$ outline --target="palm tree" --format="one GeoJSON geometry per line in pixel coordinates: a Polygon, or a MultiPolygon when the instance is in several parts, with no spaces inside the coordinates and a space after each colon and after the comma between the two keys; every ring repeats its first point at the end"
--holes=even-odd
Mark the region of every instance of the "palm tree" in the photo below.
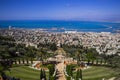
{"type": "Polygon", "coordinates": [[[108,64],[117,69],[120,70],[120,63],[119,65],[120,60],[120,56],[116,55],[112,55],[108,58],[107,62],[108,64]]]}
{"type": "Polygon", "coordinates": [[[41,50],[42,56],[42,57],[45,61],[47,57],[49,57],[47,53],[47,51],[42,48],[41,50]]]}
{"type": "Polygon", "coordinates": [[[82,59],[83,50],[81,49],[79,50],[77,50],[75,55],[77,60],[77,64],[80,66],[82,59]]]}
{"type": "MultiPolygon", "coordinates": [[[[27,60],[30,58],[31,64],[33,63],[33,59],[35,56],[35,52],[36,54],[37,49],[33,48],[35,47],[28,46],[25,52],[26,52],[25,57],[26,59],[27,57],[27,60]]],[[[27,61],[27,62],[28,62],[28,61],[27,61]]]]}
{"type": "Polygon", "coordinates": [[[78,66],[80,66],[80,55],[78,51],[76,51],[75,58],[76,56],[78,66]]]}
{"type": "Polygon", "coordinates": [[[42,60],[42,65],[43,63],[43,59],[47,56],[45,56],[46,53],[43,51],[38,50],[36,53],[36,55],[41,62],[42,60]],[[44,54],[44,53],[45,53],[45,54],[44,54]]]}
{"type": "Polygon", "coordinates": [[[95,50],[97,49],[90,48],[92,49],[88,49],[86,56],[86,57],[88,61],[88,65],[90,62],[91,60],[93,65],[94,61],[98,55],[97,51],[95,50]]]}

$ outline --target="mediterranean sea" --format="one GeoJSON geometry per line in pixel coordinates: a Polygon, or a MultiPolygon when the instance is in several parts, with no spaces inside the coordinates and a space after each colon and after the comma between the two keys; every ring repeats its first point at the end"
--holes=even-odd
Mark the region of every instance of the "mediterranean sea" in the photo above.
{"type": "Polygon", "coordinates": [[[70,21],[54,20],[3,20],[5,21],[0,21],[0,28],[8,28],[10,26],[13,28],[33,29],[44,29],[48,31],[57,32],[63,32],[67,30],[67,31],[71,31],[86,32],[114,32],[116,30],[120,30],[120,23],[107,22],[103,22],[87,21],[70,21]]]}

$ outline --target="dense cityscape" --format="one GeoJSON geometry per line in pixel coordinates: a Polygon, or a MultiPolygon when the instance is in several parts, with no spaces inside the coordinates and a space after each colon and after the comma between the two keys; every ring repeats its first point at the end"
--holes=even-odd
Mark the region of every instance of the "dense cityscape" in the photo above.
{"type": "Polygon", "coordinates": [[[0,34],[6,36],[10,36],[14,38],[16,43],[19,43],[26,44],[26,46],[30,45],[31,46],[35,46],[37,49],[37,45],[40,43],[45,43],[43,44],[51,43],[55,43],[59,48],[60,46],[65,44],[66,45],[83,45],[85,47],[92,48],[96,48],[97,52],[100,54],[104,53],[109,55],[110,54],[119,54],[120,52],[120,34],[118,33],[102,32],[101,33],[95,32],[83,32],[67,31],[61,33],[59,32],[45,32],[40,29],[36,30],[38,29],[0,29],[0,34]]]}

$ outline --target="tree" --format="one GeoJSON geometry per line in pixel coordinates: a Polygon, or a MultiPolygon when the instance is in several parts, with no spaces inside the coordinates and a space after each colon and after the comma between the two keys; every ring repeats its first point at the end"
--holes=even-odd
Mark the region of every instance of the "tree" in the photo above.
{"type": "Polygon", "coordinates": [[[88,66],[90,63],[91,60],[93,65],[94,60],[97,58],[98,54],[96,50],[96,49],[91,48],[87,50],[86,57],[88,61],[88,66]]]}
{"type": "Polygon", "coordinates": [[[41,68],[40,73],[40,80],[44,79],[43,78],[43,70],[41,68]]]}
{"type": "Polygon", "coordinates": [[[0,75],[2,76],[3,80],[6,80],[6,76],[5,72],[6,70],[10,71],[9,67],[10,69],[10,64],[9,66],[10,62],[8,61],[0,61],[0,75]]]}
{"type": "Polygon", "coordinates": [[[30,46],[28,46],[26,50],[26,58],[30,58],[31,62],[32,63],[33,63],[33,59],[35,56],[36,49],[34,47],[30,46]]]}
{"type": "Polygon", "coordinates": [[[75,55],[77,60],[77,63],[79,67],[80,65],[80,59],[81,55],[77,50],[75,55]]]}
{"type": "Polygon", "coordinates": [[[66,71],[68,75],[72,77],[73,75],[73,65],[67,65],[66,67],[66,71]]]}
{"type": "Polygon", "coordinates": [[[79,68],[76,73],[76,80],[79,80],[80,74],[79,68]]]}
{"type": "Polygon", "coordinates": [[[44,80],[42,79],[46,80],[46,74],[44,69],[41,69],[40,72],[40,80],[44,80]]]}
{"type": "Polygon", "coordinates": [[[116,55],[113,55],[111,59],[111,56],[107,61],[108,65],[109,64],[114,68],[120,68],[120,56],[116,55]]]}
{"type": "Polygon", "coordinates": [[[17,56],[16,51],[17,51],[15,47],[10,47],[8,50],[9,52],[12,57],[16,57],[17,56]]]}
{"type": "Polygon", "coordinates": [[[48,66],[49,72],[49,76],[53,76],[55,69],[55,65],[53,64],[49,64],[48,66]]]}
{"type": "Polygon", "coordinates": [[[43,70],[43,76],[44,80],[46,80],[46,74],[44,68],[43,70]]]}
{"type": "Polygon", "coordinates": [[[80,79],[82,80],[82,70],[80,69],[79,71],[80,75],[80,79]]]}
{"type": "Polygon", "coordinates": [[[43,61],[43,53],[39,51],[36,52],[36,57],[41,61],[43,61]]]}
{"type": "Polygon", "coordinates": [[[102,60],[104,60],[105,65],[106,64],[108,59],[109,59],[109,55],[108,55],[104,53],[99,55],[102,60]]]}
{"type": "Polygon", "coordinates": [[[50,45],[50,49],[53,51],[56,51],[57,49],[57,47],[55,43],[54,43],[50,45]]]}

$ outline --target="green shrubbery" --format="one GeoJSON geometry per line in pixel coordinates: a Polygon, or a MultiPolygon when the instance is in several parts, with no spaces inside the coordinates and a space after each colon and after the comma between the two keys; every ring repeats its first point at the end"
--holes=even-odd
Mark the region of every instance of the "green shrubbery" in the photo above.
{"type": "Polygon", "coordinates": [[[56,75],[54,74],[55,70],[55,65],[54,64],[50,64],[48,65],[49,73],[49,80],[55,80],[56,75]]]}
{"type": "Polygon", "coordinates": [[[66,76],[66,80],[71,80],[71,77],[70,76],[66,76]]]}
{"type": "MultiPolygon", "coordinates": [[[[67,73],[66,78],[67,80],[71,80],[72,77],[73,79],[73,71],[75,66],[71,64],[72,65],[67,65],[66,67],[66,71],[67,73]]],[[[78,69],[76,75],[75,80],[79,80],[80,78],[82,80],[82,70],[80,69],[78,69]]]]}
{"type": "Polygon", "coordinates": [[[73,76],[73,65],[67,65],[66,67],[66,71],[69,76],[73,76]]]}
{"type": "Polygon", "coordinates": [[[67,65],[66,68],[66,74],[67,72],[66,78],[67,80],[71,80],[71,79],[73,76],[73,71],[74,65],[70,64],[72,65],[67,65]]]}
{"type": "Polygon", "coordinates": [[[48,67],[49,71],[49,75],[52,76],[54,73],[55,69],[55,65],[53,64],[49,64],[48,67]]]}
{"type": "Polygon", "coordinates": [[[44,79],[45,80],[46,80],[46,74],[44,69],[41,69],[40,72],[40,80],[44,79]]]}
{"type": "Polygon", "coordinates": [[[56,80],[55,77],[56,76],[51,76],[50,75],[49,80],[56,80]]]}
{"type": "Polygon", "coordinates": [[[74,80],[78,80],[81,79],[82,80],[82,70],[80,69],[78,69],[76,75],[76,79],[74,80]]]}

